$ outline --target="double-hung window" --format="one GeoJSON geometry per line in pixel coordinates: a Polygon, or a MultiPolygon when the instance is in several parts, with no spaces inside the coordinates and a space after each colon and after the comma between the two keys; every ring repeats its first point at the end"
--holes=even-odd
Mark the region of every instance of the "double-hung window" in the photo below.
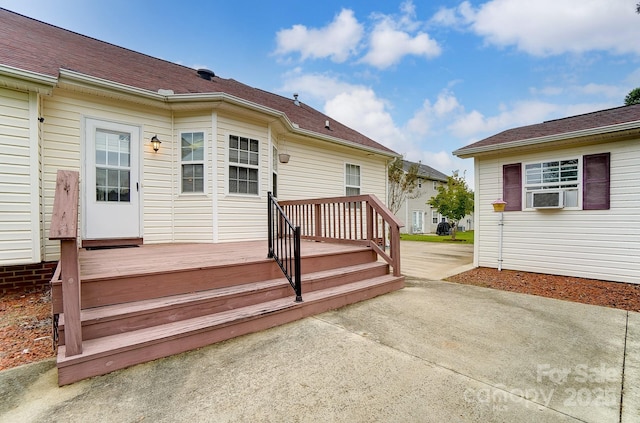
{"type": "Polygon", "coordinates": [[[533,193],[548,190],[559,192],[563,199],[562,203],[564,207],[579,207],[579,187],[580,183],[579,174],[580,165],[578,157],[566,160],[558,160],[525,164],[524,168],[526,208],[533,208],[533,193]]]}
{"type": "Polygon", "coordinates": [[[228,162],[229,162],[228,189],[229,193],[240,194],[258,195],[259,179],[259,141],[245,137],[229,135],[228,162]]]}
{"type": "Polygon", "coordinates": [[[584,210],[608,210],[610,206],[610,168],[611,156],[609,152],[586,155],[566,160],[557,160],[533,163],[515,163],[503,165],[503,199],[507,202],[505,211],[519,211],[523,209],[522,204],[523,197],[527,209],[534,209],[534,193],[540,193],[538,198],[554,197],[546,193],[561,195],[562,207],[582,208],[584,210]]]}
{"type": "Polygon", "coordinates": [[[360,166],[358,165],[346,163],[345,168],[345,196],[351,196],[360,195],[361,191],[361,179],[360,166]]]}
{"type": "Polygon", "coordinates": [[[205,167],[205,145],[204,132],[183,132],[181,136],[181,193],[204,193],[205,167]]]}

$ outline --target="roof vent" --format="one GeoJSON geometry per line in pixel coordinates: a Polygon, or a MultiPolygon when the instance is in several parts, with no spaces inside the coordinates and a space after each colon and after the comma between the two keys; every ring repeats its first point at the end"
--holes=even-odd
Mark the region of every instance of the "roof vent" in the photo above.
{"type": "Polygon", "coordinates": [[[294,104],[297,106],[301,105],[300,104],[299,100],[298,102],[298,98],[299,94],[298,93],[294,93],[293,95],[294,99],[294,104]]]}
{"type": "Polygon", "coordinates": [[[331,129],[330,126],[330,122],[331,121],[327,120],[325,122],[325,128],[329,130],[331,129]]]}
{"type": "Polygon", "coordinates": [[[214,77],[215,77],[215,73],[214,72],[210,70],[205,68],[200,68],[202,69],[197,69],[197,74],[198,74],[200,78],[211,81],[213,76],[214,77]]]}

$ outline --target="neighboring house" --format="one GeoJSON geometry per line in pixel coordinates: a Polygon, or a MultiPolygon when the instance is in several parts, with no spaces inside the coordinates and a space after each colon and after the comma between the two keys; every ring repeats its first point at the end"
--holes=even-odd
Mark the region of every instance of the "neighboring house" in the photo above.
{"type": "Polygon", "coordinates": [[[41,264],[59,259],[59,242],[48,240],[57,170],[64,169],[80,171],[80,237],[84,246],[179,242],[217,242],[266,239],[267,192],[272,191],[281,200],[367,194],[386,200],[386,166],[397,154],[384,146],[312,108],[295,98],[287,98],[216,76],[210,71],[193,69],[151,57],[0,9],[0,273],[7,279],[13,269],[43,273],[41,264]],[[161,141],[156,152],[151,140],[161,141]]]}
{"type": "MultiPolygon", "coordinates": [[[[438,223],[446,221],[446,218],[439,214],[436,209],[429,205],[428,201],[438,193],[438,187],[447,184],[448,178],[445,174],[429,166],[422,164],[403,160],[403,168],[407,173],[412,165],[418,165],[418,180],[415,192],[403,202],[396,215],[400,219],[405,222],[405,226],[401,228],[401,232],[413,234],[430,233],[435,233],[437,228],[438,223]]],[[[459,222],[460,230],[473,230],[473,215],[468,215],[459,222]]]]}
{"type": "Polygon", "coordinates": [[[426,202],[431,198],[437,194],[437,187],[447,183],[447,175],[429,166],[404,160],[403,161],[403,169],[407,173],[412,165],[418,165],[418,177],[416,189],[401,205],[396,215],[400,219],[405,222],[405,226],[400,230],[404,233],[430,233],[435,232],[437,224],[444,219],[426,202]]]}
{"type": "Polygon", "coordinates": [[[497,267],[502,244],[503,269],[509,269],[635,283],[640,281],[640,150],[640,104],[605,110],[508,130],[457,150],[453,153],[461,158],[475,158],[475,210],[476,220],[474,265],[486,267],[497,267]],[[506,201],[502,243],[499,238],[499,214],[493,211],[492,202],[501,198],[506,201]]]}

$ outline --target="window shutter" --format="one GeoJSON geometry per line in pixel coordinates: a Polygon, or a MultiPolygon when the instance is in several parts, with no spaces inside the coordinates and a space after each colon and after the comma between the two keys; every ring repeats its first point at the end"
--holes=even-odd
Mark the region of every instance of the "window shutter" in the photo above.
{"type": "Polygon", "coordinates": [[[606,210],[610,208],[610,152],[583,156],[583,210],[606,210]]]}
{"type": "Polygon", "coordinates": [[[505,211],[522,211],[522,178],[521,163],[503,165],[503,200],[507,202],[505,207],[505,211]]]}

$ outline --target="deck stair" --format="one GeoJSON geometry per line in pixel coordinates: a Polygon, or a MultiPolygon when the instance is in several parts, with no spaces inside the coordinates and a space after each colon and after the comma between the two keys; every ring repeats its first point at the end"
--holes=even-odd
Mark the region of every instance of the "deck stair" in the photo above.
{"type": "MultiPolygon", "coordinates": [[[[81,294],[82,353],[66,357],[64,341],[65,319],[62,309],[62,295],[61,282],[53,282],[53,312],[59,316],[58,379],[60,386],[86,378],[104,374],[133,365],[183,352],[242,335],[262,330],[403,288],[404,277],[391,275],[388,264],[377,260],[377,254],[369,248],[352,246],[303,255],[303,302],[295,302],[294,292],[274,261],[264,258],[232,262],[222,260],[220,264],[189,264],[168,270],[147,266],[150,270],[99,272],[81,276],[81,294]]],[[[81,250],[80,263],[89,268],[100,252],[81,250]]],[[[106,261],[113,252],[105,251],[106,261]]],[[[134,248],[130,254],[137,254],[134,248]]]]}

